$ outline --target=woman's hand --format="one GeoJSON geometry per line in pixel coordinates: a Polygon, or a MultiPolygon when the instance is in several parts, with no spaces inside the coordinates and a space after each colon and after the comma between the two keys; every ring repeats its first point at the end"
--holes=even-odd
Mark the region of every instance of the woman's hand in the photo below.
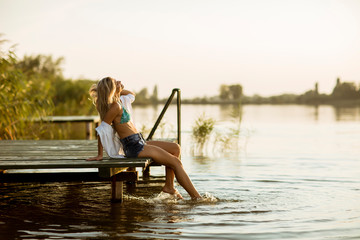
{"type": "Polygon", "coordinates": [[[123,89],[122,90],[120,93],[120,95],[125,95],[132,94],[133,96],[137,95],[135,93],[129,90],[123,89]]]}
{"type": "Polygon", "coordinates": [[[98,155],[98,156],[86,159],[88,161],[101,161],[103,158],[103,156],[98,155]]]}

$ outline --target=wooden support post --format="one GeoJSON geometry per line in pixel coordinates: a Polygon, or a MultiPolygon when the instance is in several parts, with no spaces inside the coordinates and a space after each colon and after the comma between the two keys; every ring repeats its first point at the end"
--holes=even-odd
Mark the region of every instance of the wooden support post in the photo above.
{"type": "Polygon", "coordinates": [[[149,179],[150,177],[150,166],[146,166],[148,167],[144,167],[143,170],[142,175],[143,173],[142,177],[143,175],[143,179],[149,179]]]}
{"type": "Polygon", "coordinates": [[[92,138],[92,130],[93,132],[92,126],[92,122],[86,122],[86,138],[87,140],[91,140],[92,138]]]}
{"type": "Polygon", "coordinates": [[[112,177],[112,202],[122,202],[123,200],[123,181],[118,181],[115,174],[115,176],[112,177]]]}
{"type": "Polygon", "coordinates": [[[126,182],[127,187],[129,187],[129,185],[132,185],[134,188],[136,185],[137,180],[138,182],[138,172],[137,172],[135,167],[129,167],[127,170],[127,172],[131,173],[135,173],[136,176],[134,177],[129,177],[126,182]]]}
{"type": "Polygon", "coordinates": [[[136,182],[138,178],[138,174],[137,171],[124,171],[116,174],[111,177],[112,187],[112,201],[115,202],[122,202],[123,200],[123,186],[124,181],[129,181],[134,183],[136,182]]]}

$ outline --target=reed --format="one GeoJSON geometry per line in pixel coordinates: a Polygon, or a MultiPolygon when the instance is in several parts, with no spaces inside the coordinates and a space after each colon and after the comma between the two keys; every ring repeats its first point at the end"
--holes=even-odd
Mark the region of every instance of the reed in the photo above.
{"type": "Polygon", "coordinates": [[[41,74],[27,71],[18,66],[19,63],[16,55],[10,51],[5,54],[0,55],[0,140],[5,139],[9,139],[13,140],[18,139],[38,139],[38,135],[42,130],[42,125],[35,126],[31,120],[35,118],[43,117],[51,113],[54,106],[49,95],[50,89],[50,82],[45,79],[41,74]]]}
{"type": "Polygon", "coordinates": [[[202,153],[202,151],[206,143],[207,143],[214,128],[215,122],[216,122],[213,118],[207,117],[203,113],[201,116],[196,119],[195,124],[192,128],[192,136],[195,141],[195,143],[198,148],[202,153]]]}

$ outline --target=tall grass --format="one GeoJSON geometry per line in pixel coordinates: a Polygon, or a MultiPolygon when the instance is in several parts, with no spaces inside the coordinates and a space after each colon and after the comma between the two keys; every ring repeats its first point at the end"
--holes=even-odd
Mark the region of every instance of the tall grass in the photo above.
{"type": "Polygon", "coordinates": [[[199,117],[195,121],[195,123],[192,129],[192,136],[194,143],[191,149],[193,155],[202,156],[211,153],[207,150],[210,150],[213,154],[229,152],[235,152],[239,153],[245,149],[249,139],[251,132],[247,129],[242,128],[242,106],[239,104],[236,105],[232,105],[231,111],[227,114],[230,118],[230,124],[222,125],[224,124],[218,125],[216,124],[216,120],[210,117],[206,117],[204,113],[199,117]]]}
{"type": "Polygon", "coordinates": [[[35,127],[31,120],[37,118],[45,116],[52,112],[53,106],[49,93],[50,87],[50,83],[40,75],[34,72],[26,72],[19,67],[17,58],[13,52],[10,51],[5,54],[1,54],[0,63],[0,139],[12,139],[27,138],[38,139],[38,133],[41,132],[41,125],[35,127]]]}
{"type": "Polygon", "coordinates": [[[195,141],[194,151],[201,154],[203,153],[204,147],[209,140],[211,134],[214,128],[215,122],[216,122],[213,118],[207,117],[203,113],[201,116],[197,118],[193,127],[192,128],[192,134],[193,138],[195,141]]]}

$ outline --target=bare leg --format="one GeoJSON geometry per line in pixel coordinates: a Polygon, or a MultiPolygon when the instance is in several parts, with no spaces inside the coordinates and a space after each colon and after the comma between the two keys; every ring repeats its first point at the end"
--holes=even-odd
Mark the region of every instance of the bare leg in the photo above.
{"type": "MultiPolygon", "coordinates": [[[[157,146],[163,149],[172,155],[178,158],[180,157],[180,153],[181,153],[180,147],[177,143],[161,141],[147,141],[146,144],[157,146]]],[[[175,175],[173,169],[165,165],[166,169],[166,179],[165,184],[162,190],[163,191],[167,193],[173,194],[176,193],[176,189],[174,187],[174,181],[175,175]]]]}
{"type": "Polygon", "coordinates": [[[189,194],[193,199],[200,198],[202,198],[201,197],[193,185],[190,179],[185,171],[181,162],[178,158],[172,155],[158,146],[150,145],[145,145],[144,150],[139,153],[138,157],[150,157],[155,161],[160,164],[164,165],[173,169],[176,178],[179,183],[189,194]]]}

